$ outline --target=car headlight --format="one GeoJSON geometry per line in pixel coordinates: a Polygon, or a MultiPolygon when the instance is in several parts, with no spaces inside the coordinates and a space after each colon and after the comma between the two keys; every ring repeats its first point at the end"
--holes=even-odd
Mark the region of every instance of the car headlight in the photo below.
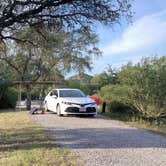
{"type": "Polygon", "coordinates": [[[69,105],[73,104],[70,102],[66,102],[62,101],[63,104],[69,105]]]}

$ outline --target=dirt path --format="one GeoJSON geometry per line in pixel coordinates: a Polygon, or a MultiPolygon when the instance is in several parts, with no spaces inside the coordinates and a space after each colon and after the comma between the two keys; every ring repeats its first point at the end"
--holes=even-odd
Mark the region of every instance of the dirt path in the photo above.
{"type": "Polygon", "coordinates": [[[48,113],[43,115],[36,115],[32,116],[35,120],[48,129],[49,133],[55,136],[56,142],[65,147],[69,148],[75,155],[79,155],[83,162],[85,166],[166,166],[166,137],[132,127],[130,127],[121,122],[112,120],[105,119],[100,117],[92,118],[68,117],[59,117],[55,114],[48,113]]]}

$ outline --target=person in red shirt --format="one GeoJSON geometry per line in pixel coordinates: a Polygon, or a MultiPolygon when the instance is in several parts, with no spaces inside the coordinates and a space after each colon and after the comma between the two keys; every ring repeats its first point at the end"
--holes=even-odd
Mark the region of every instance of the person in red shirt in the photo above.
{"type": "Polygon", "coordinates": [[[88,96],[95,101],[98,106],[102,104],[100,103],[102,103],[100,98],[96,95],[91,95],[93,96],[88,96]]]}

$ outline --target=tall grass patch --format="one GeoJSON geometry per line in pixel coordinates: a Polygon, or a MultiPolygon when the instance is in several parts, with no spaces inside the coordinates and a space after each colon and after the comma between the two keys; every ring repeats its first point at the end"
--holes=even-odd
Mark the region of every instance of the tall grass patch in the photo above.
{"type": "Polygon", "coordinates": [[[0,165],[7,166],[16,166],[14,165],[20,166],[24,165],[25,166],[33,165],[34,166],[58,165],[67,166],[74,165],[78,165],[78,158],[70,153],[69,151],[65,149],[58,146],[53,138],[51,138],[43,128],[34,123],[28,115],[27,112],[2,112],[4,113],[0,113],[0,149],[0,165]]]}

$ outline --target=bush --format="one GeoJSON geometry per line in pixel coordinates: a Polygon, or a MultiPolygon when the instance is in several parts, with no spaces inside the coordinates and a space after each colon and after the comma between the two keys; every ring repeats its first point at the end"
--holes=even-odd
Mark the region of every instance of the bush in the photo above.
{"type": "Polygon", "coordinates": [[[0,101],[0,107],[1,109],[4,108],[2,109],[7,108],[15,108],[16,104],[17,98],[18,93],[16,89],[12,88],[8,88],[3,95],[0,101]]]}
{"type": "Polygon", "coordinates": [[[134,115],[138,114],[138,111],[134,106],[133,100],[131,96],[133,89],[131,87],[124,85],[116,84],[118,85],[108,85],[104,87],[102,87],[99,93],[99,94],[103,101],[106,101],[107,105],[107,110],[112,112],[123,113],[130,115],[134,115]]]}
{"type": "Polygon", "coordinates": [[[110,105],[110,111],[112,112],[114,112],[123,113],[121,114],[125,113],[129,114],[133,114],[133,110],[127,105],[124,104],[120,102],[114,101],[115,102],[111,102],[110,105]]]}
{"type": "Polygon", "coordinates": [[[99,96],[103,99],[101,100],[108,102],[106,103],[110,103],[111,101],[111,103],[115,102],[120,104],[120,103],[127,106],[130,106],[131,103],[130,102],[129,92],[132,90],[127,86],[125,85],[121,85],[117,84],[118,85],[109,85],[102,87],[99,93],[99,96]]]}
{"type": "Polygon", "coordinates": [[[38,89],[36,85],[31,91],[31,100],[34,100],[39,99],[40,90],[39,87],[38,89]]]}

